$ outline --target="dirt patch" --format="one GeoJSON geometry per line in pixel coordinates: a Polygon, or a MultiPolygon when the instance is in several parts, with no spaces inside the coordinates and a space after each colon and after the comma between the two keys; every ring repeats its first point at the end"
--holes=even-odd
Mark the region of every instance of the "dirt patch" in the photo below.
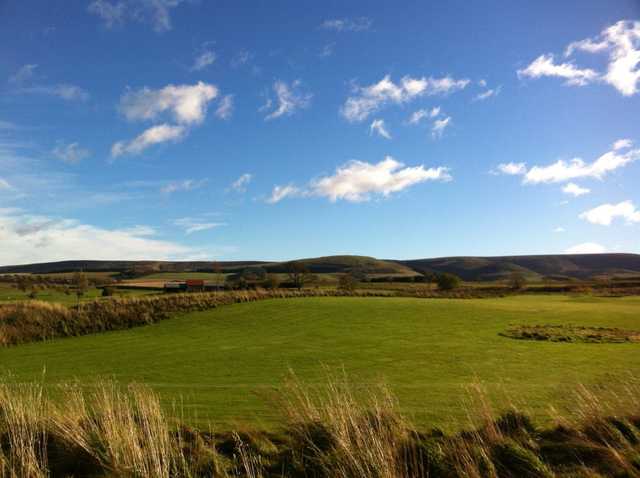
{"type": "Polygon", "coordinates": [[[640,343],[640,331],[614,328],[598,327],[589,327],[566,325],[519,325],[511,327],[506,331],[499,334],[502,336],[520,340],[526,340],[581,343],[640,343]]]}

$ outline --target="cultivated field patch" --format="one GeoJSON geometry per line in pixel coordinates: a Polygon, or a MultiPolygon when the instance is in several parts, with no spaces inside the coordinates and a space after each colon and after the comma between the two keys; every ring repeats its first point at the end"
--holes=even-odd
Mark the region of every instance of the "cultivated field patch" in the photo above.
{"type": "Polygon", "coordinates": [[[523,340],[582,343],[640,343],[640,331],[606,327],[591,327],[567,325],[517,325],[500,334],[503,336],[515,339],[523,340]]]}

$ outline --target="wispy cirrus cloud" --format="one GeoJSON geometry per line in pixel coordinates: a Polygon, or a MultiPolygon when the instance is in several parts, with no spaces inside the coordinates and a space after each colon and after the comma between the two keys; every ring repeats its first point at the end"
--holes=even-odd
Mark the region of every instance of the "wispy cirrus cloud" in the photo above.
{"type": "Polygon", "coordinates": [[[421,96],[446,95],[465,88],[471,80],[465,79],[455,79],[449,76],[439,78],[427,77],[415,78],[406,75],[397,83],[393,82],[388,74],[378,82],[365,87],[355,86],[352,96],[348,97],[339,112],[347,121],[354,122],[362,121],[389,104],[399,105],[408,103],[421,96]]]}
{"type": "Polygon", "coordinates": [[[440,119],[436,119],[433,123],[431,130],[433,138],[438,139],[442,137],[446,128],[452,125],[452,118],[449,116],[440,119]]]}
{"type": "Polygon", "coordinates": [[[231,184],[230,189],[239,193],[243,193],[246,192],[247,187],[252,180],[253,179],[253,175],[249,173],[244,173],[237,179],[231,184]]]}
{"type": "Polygon", "coordinates": [[[179,218],[172,221],[172,224],[183,229],[186,235],[190,235],[197,232],[201,232],[221,227],[226,225],[226,223],[216,222],[208,222],[200,218],[188,217],[182,217],[184,218],[179,218]]]}
{"type": "Polygon", "coordinates": [[[435,118],[440,115],[441,111],[441,107],[434,107],[430,109],[420,109],[412,113],[407,123],[411,125],[416,125],[420,123],[426,119],[431,119],[435,118]]]}
{"type": "Polygon", "coordinates": [[[182,192],[195,190],[200,188],[204,186],[208,181],[208,179],[203,179],[198,180],[192,179],[188,179],[177,181],[173,181],[161,187],[160,191],[164,194],[171,194],[177,192],[182,192]]]}
{"type": "Polygon", "coordinates": [[[338,32],[358,32],[367,31],[371,29],[373,22],[369,17],[360,17],[358,18],[334,18],[325,20],[320,26],[321,29],[330,30],[338,32]]]}
{"type": "Polygon", "coordinates": [[[36,73],[38,66],[37,64],[25,64],[16,73],[9,77],[8,82],[15,94],[31,94],[52,96],[71,101],[87,101],[90,96],[86,90],[76,85],[67,83],[49,84],[43,84],[42,79],[38,79],[36,73]]]}
{"type": "Polygon", "coordinates": [[[222,97],[215,112],[216,117],[224,120],[228,119],[232,116],[234,109],[234,95],[229,94],[222,97]]]}
{"type": "Polygon", "coordinates": [[[375,119],[371,124],[369,128],[370,135],[377,134],[377,135],[387,139],[391,139],[391,135],[388,130],[383,119],[375,119]]]}
{"type": "Polygon", "coordinates": [[[91,151],[89,149],[81,147],[77,142],[67,144],[60,142],[53,148],[52,153],[55,157],[68,164],[75,164],[87,158],[91,155],[91,151]]]}
{"type": "Polygon", "coordinates": [[[494,88],[489,88],[482,92],[478,94],[474,97],[474,101],[483,101],[493,97],[495,97],[499,95],[503,86],[500,85],[494,88]]]}
{"type": "Polygon", "coordinates": [[[275,203],[287,197],[300,196],[314,196],[327,198],[332,202],[343,200],[354,202],[363,202],[371,200],[375,196],[388,197],[394,193],[399,192],[419,183],[430,181],[448,181],[452,179],[447,167],[437,167],[427,168],[423,165],[408,167],[388,156],[378,163],[370,163],[354,160],[347,163],[337,168],[334,174],[313,180],[304,188],[299,188],[292,184],[285,186],[276,186],[267,202],[275,203]]]}
{"type": "Polygon", "coordinates": [[[211,49],[206,49],[197,55],[193,62],[191,69],[193,71],[201,71],[213,64],[216,60],[217,56],[215,52],[211,49]]]}
{"type": "Polygon", "coordinates": [[[270,195],[267,199],[266,202],[271,204],[275,204],[288,197],[292,197],[297,196],[303,194],[303,191],[291,184],[282,186],[280,185],[275,185],[270,195]]]}
{"type": "Polygon", "coordinates": [[[265,116],[265,120],[271,120],[285,116],[289,116],[293,114],[298,110],[306,108],[310,105],[313,95],[309,93],[302,91],[300,80],[295,80],[289,84],[283,81],[278,80],[273,85],[273,90],[275,94],[275,99],[268,98],[266,104],[259,111],[271,111],[265,116]]]}
{"type": "Polygon", "coordinates": [[[172,29],[171,15],[171,10],[177,7],[185,1],[183,0],[119,0],[115,1],[105,0],[94,0],[87,7],[88,12],[101,18],[107,28],[111,28],[124,25],[128,21],[151,24],[154,30],[160,33],[168,31],[172,29]]]}

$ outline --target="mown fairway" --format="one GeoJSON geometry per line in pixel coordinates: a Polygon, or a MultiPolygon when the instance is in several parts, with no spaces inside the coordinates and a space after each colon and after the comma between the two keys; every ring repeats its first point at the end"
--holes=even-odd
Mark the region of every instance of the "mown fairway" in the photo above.
{"type": "Polygon", "coordinates": [[[325,382],[326,368],[345,371],[356,385],[384,380],[398,396],[402,408],[422,426],[454,427],[464,423],[465,386],[477,378],[486,384],[493,398],[503,400],[506,395],[516,403],[525,402],[528,409],[542,418],[550,405],[570,405],[571,391],[579,383],[615,383],[640,370],[640,344],[582,344],[518,341],[497,335],[511,324],[567,324],[640,329],[640,298],[601,298],[554,296],[524,296],[499,299],[463,300],[388,298],[317,298],[274,300],[228,306],[205,312],[191,313],[155,325],[124,331],[0,349],[0,371],[12,373],[11,380],[41,379],[44,371],[47,383],[76,379],[89,384],[96,376],[116,376],[121,382],[146,382],[159,391],[169,407],[172,401],[181,401],[185,418],[202,423],[209,420],[224,426],[237,422],[267,427],[278,415],[270,399],[291,368],[305,382],[325,382]]]}

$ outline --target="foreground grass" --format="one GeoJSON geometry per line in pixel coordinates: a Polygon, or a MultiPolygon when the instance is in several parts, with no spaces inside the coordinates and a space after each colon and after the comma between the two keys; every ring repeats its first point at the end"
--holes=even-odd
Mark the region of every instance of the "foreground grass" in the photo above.
{"type": "Polygon", "coordinates": [[[478,406],[466,409],[472,420],[469,430],[450,436],[438,430],[419,432],[398,409],[396,399],[383,386],[354,391],[344,376],[319,388],[309,388],[294,378],[280,394],[280,426],[273,432],[246,429],[218,432],[194,429],[169,418],[162,410],[157,395],[145,387],[133,383],[126,388],[105,381],[87,391],[70,384],[61,389],[62,400],[51,400],[40,384],[0,384],[0,477],[33,478],[72,476],[158,478],[229,478],[234,477],[259,478],[481,478],[557,478],[640,477],[640,388],[635,380],[597,391],[582,387],[571,393],[576,419],[555,415],[553,424],[543,429],[533,424],[528,416],[514,408],[499,416],[495,414],[480,384],[471,386],[478,406]]]}
{"type": "Polygon", "coordinates": [[[524,296],[499,299],[467,300],[388,298],[338,298],[332,297],[271,300],[227,306],[213,310],[187,314],[149,326],[129,330],[0,349],[0,372],[11,373],[14,381],[29,381],[40,378],[46,369],[45,382],[54,383],[76,379],[87,385],[100,376],[112,376],[122,383],[134,382],[145,383],[160,393],[166,410],[183,400],[189,422],[199,424],[211,422],[221,426],[244,424],[269,428],[278,420],[271,400],[290,369],[308,383],[324,383],[324,368],[344,368],[357,387],[385,381],[399,400],[401,410],[419,426],[439,426],[453,431],[467,421],[460,392],[469,383],[479,379],[485,383],[490,398],[504,405],[523,402],[534,418],[544,420],[551,405],[561,408],[573,405],[566,391],[577,384],[615,384],[630,371],[640,370],[640,346],[636,344],[596,344],[519,341],[498,335],[513,324],[569,324],[637,329],[640,298],[605,298],[553,296],[524,296]]]}

